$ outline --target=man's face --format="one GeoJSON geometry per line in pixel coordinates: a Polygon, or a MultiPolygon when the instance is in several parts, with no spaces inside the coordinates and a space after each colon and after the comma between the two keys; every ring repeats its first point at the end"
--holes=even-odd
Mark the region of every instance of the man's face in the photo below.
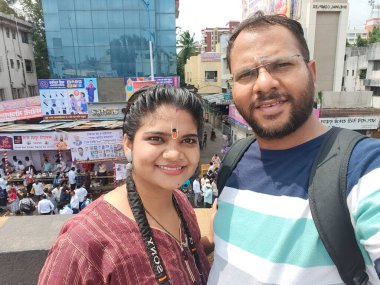
{"type": "Polygon", "coordinates": [[[231,72],[234,76],[233,87],[233,98],[236,107],[245,120],[249,123],[256,135],[261,138],[270,139],[282,138],[298,129],[308,119],[312,112],[315,76],[315,61],[307,63],[303,60],[297,40],[287,29],[281,26],[270,26],[252,31],[243,31],[238,36],[231,51],[231,72]],[[257,74],[248,71],[260,65],[265,65],[269,63],[276,63],[268,66],[271,72],[266,71],[266,67],[257,69],[257,74]]]}
{"type": "Polygon", "coordinates": [[[82,148],[78,148],[78,154],[81,156],[83,156],[84,152],[82,148]]]}

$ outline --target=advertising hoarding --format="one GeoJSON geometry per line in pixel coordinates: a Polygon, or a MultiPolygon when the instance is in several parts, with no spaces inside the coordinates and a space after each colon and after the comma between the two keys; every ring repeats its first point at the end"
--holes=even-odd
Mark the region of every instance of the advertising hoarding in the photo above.
{"type": "MultiPolygon", "coordinates": [[[[133,82],[138,81],[152,81],[150,77],[125,77],[124,80],[125,84],[126,96],[126,100],[128,100],[136,90],[134,90],[133,83],[133,82]]],[[[158,84],[169,84],[174,86],[175,87],[180,87],[180,80],[179,76],[171,76],[169,77],[156,77],[154,78],[154,82],[158,84]]]]}
{"type": "Polygon", "coordinates": [[[72,157],[72,161],[78,163],[82,163],[91,161],[94,162],[116,160],[126,159],[125,158],[122,141],[122,130],[100,130],[96,131],[74,132],[70,132],[69,144],[71,151],[72,157]]]}
{"type": "Polygon", "coordinates": [[[40,96],[42,112],[44,120],[62,120],[69,119],[67,120],[86,119],[88,116],[88,102],[98,102],[98,91],[96,78],[78,78],[76,79],[48,79],[38,80],[38,83],[40,96]]]}

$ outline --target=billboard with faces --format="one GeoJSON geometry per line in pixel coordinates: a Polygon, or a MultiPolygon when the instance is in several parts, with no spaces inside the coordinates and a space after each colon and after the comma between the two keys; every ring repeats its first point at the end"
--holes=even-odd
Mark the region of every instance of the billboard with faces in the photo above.
{"type": "Polygon", "coordinates": [[[67,120],[86,119],[88,116],[88,103],[98,102],[98,91],[96,78],[78,78],[74,79],[48,79],[38,80],[38,84],[40,96],[42,113],[44,120],[67,120]]]}

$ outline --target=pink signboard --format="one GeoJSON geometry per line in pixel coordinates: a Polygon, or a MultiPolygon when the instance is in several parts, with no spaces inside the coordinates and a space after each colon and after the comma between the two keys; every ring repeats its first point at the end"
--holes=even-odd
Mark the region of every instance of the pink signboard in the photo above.
{"type": "Polygon", "coordinates": [[[42,115],[41,106],[31,106],[31,107],[9,110],[1,110],[0,113],[0,119],[2,122],[6,122],[20,120],[34,118],[42,117],[42,115]]]}
{"type": "Polygon", "coordinates": [[[248,128],[250,128],[249,124],[248,124],[240,114],[236,108],[235,105],[229,105],[229,119],[231,119],[239,124],[244,126],[248,128]]]}

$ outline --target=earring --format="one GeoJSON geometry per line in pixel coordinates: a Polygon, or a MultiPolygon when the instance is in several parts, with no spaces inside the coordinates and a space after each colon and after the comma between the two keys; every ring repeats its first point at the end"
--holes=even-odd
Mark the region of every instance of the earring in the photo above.
{"type": "Polygon", "coordinates": [[[132,151],[128,151],[126,155],[126,158],[128,162],[126,166],[127,170],[131,170],[132,168],[132,151]]]}

